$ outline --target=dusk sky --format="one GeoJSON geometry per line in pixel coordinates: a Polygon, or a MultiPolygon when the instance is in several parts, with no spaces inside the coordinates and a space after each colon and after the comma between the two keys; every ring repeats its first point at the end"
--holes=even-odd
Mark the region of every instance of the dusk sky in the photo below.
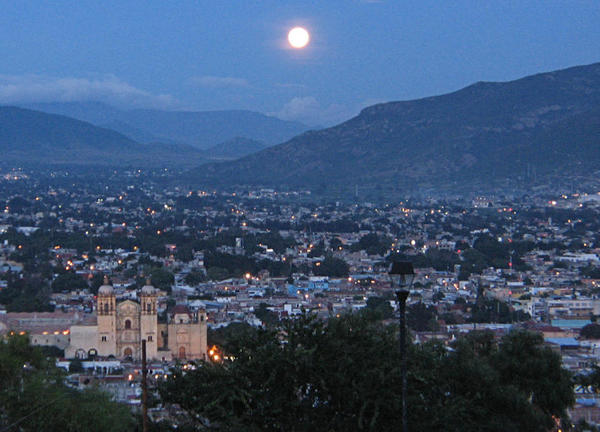
{"type": "Polygon", "coordinates": [[[36,1],[4,1],[0,18],[0,104],[59,101],[102,101],[123,108],[148,107],[152,108],[205,110],[226,109],[249,109],[315,125],[329,125],[352,117],[362,108],[377,102],[411,99],[453,91],[477,81],[506,81],[530,74],[600,61],[600,1],[579,1],[499,1],[465,0],[442,1],[362,0],[293,1],[281,0],[158,1],[140,0],[114,1],[36,1]],[[287,31],[295,26],[304,26],[312,36],[308,47],[297,51],[287,45],[287,31]]]}

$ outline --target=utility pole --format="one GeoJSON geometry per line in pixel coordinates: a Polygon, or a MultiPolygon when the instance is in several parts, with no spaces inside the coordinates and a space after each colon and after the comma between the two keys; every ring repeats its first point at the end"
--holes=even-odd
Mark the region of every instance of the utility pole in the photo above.
{"type": "Polygon", "coordinates": [[[147,401],[147,376],[146,351],[146,341],[144,338],[142,341],[142,408],[143,432],[148,432],[148,424],[147,401]]]}

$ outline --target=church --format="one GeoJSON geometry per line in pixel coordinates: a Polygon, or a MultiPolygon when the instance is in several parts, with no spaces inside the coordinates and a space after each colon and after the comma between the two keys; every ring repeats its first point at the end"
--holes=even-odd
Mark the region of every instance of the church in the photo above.
{"type": "Polygon", "coordinates": [[[148,359],[168,361],[178,359],[207,359],[207,319],[205,310],[192,313],[187,306],[177,305],[167,312],[166,322],[159,322],[157,310],[158,291],[148,281],[139,294],[139,301],[125,300],[117,302],[113,288],[106,277],[103,285],[99,288],[96,306],[96,323],[76,325],[70,326],[70,340],[64,354],[68,358],[86,358],[90,356],[115,357],[119,359],[141,360],[141,350],[142,340],[146,340],[146,354],[148,359]]]}

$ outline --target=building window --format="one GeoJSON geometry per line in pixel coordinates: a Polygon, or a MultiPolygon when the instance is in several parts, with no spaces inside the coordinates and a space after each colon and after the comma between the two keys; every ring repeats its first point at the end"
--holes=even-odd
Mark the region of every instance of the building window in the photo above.
{"type": "Polygon", "coordinates": [[[151,303],[147,303],[147,312],[150,313],[151,311],[152,306],[151,303]]]}
{"type": "Polygon", "coordinates": [[[107,340],[107,336],[102,336],[101,339],[102,342],[106,342],[107,340]]]}
{"type": "Polygon", "coordinates": [[[108,314],[109,310],[109,306],[108,303],[105,303],[104,306],[104,313],[108,314]]]}
{"type": "Polygon", "coordinates": [[[131,322],[128,318],[126,321],[125,319],[125,329],[131,329],[131,322]]]}
{"type": "Polygon", "coordinates": [[[185,322],[184,321],[181,317],[180,319],[180,322],[181,324],[185,322]]]}
{"type": "Polygon", "coordinates": [[[152,340],[153,340],[151,335],[149,335],[147,339],[147,341],[152,342],[152,340]]]}

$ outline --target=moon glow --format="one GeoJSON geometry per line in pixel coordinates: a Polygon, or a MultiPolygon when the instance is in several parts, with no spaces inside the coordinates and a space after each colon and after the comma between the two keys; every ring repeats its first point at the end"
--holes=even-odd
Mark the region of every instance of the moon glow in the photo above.
{"type": "Polygon", "coordinates": [[[289,31],[288,36],[288,41],[291,46],[296,49],[301,49],[307,46],[310,40],[310,36],[307,30],[301,27],[295,27],[289,31]]]}

